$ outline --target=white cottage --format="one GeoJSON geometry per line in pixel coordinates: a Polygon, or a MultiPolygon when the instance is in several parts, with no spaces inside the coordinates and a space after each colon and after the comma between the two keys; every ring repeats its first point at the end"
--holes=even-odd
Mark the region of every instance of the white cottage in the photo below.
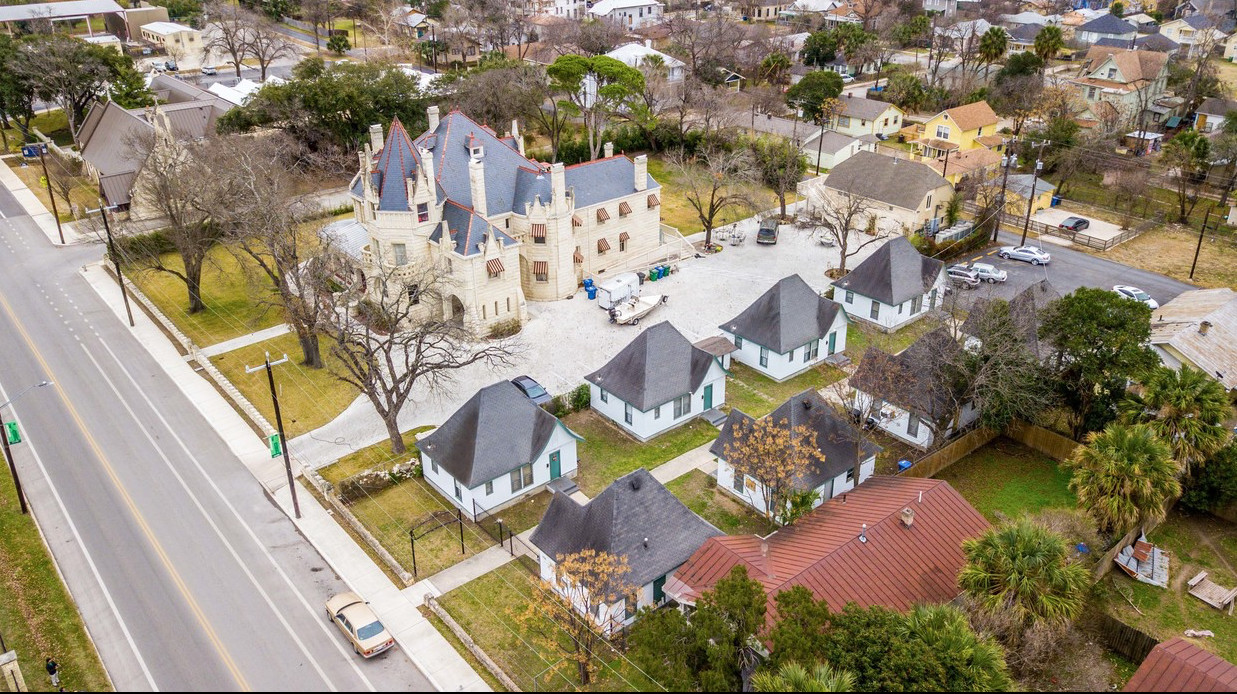
{"type": "Polygon", "coordinates": [[[853,390],[852,405],[855,410],[872,416],[873,424],[895,437],[925,451],[978,419],[979,411],[964,395],[965,389],[944,366],[951,363],[962,348],[953,338],[947,328],[943,326],[924,335],[898,355],[890,355],[876,348],[869,348],[849,382],[853,390]]]}
{"type": "Polygon", "coordinates": [[[706,540],[723,533],[691,511],[643,467],[616,480],[592,500],[582,505],[562,492],[556,492],[545,514],[529,540],[538,551],[541,578],[581,608],[580,592],[588,587],[575,585],[569,580],[559,581],[557,563],[564,557],[587,548],[625,558],[630,569],[624,581],[637,588],[634,601],[623,599],[600,609],[600,614],[590,615],[608,633],[619,626],[631,623],[640,608],[660,606],[665,600],[664,587],[669,574],[685,563],[706,540]]]}
{"type": "Polygon", "coordinates": [[[661,322],[648,328],[600,369],[585,377],[590,385],[590,404],[595,411],[608,418],[637,439],[645,441],[669,429],[687,422],[698,415],[725,403],[725,371],[719,357],[693,344],[668,322],[661,322]]]}
{"type": "Polygon", "coordinates": [[[731,357],[776,381],[783,381],[808,369],[845,350],[848,320],[846,313],[839,304],[823,297],[796,274],[782,279],[736,317],[718,326],[736,348],[731,357]]]}
{"type": "MultiPolygon", "coordinates": [[[[765,417],[780,427],[792,431],[803,426],[815,434],[817,448],[825,457],[798,481],[799,489],[815,491],[818,496],[814,507],[863,483],[874,473],[876,455],[882,448],[861,435],[843,416],[838,415],[826,400],[815,389],[808,389],[791,398],[765,417]]],[[[752,424],[753,418],[736,409],[731,411],[710,451],[718,460],[717,487],[734,495],[764,515],[771,512],[761,484],[751,477],[736,471],[727,456],[727,447],[734,445],[736,434],[752,424]]]]}
{"type": "Polygon", "coordinates": [[[845,276],[833,282],[835,300],[839,300],[849,317],[863,320],[874,324],[885,332],[892,332],[936,309],[944,297],[946,281],[943,261],[921,255],[905,237],[895,237],[876,251],[845,276]]]}
{"type": "Polygon", "coordinates": [[[550,482],[561,477],[574,477],[577,471],[577,440],[583,440],[556,418],[535,404],[508,380],[481,389],[442,425],[415,444],[421,452],[424,478],[446,498],[475,520],[479,513],[492,512],[540,491],[550,482]]]}

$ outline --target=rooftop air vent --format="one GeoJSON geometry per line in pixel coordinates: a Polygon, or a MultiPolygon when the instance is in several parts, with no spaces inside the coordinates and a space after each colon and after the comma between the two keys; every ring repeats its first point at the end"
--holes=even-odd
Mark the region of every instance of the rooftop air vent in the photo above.
{"type": "Polygon", "coordinates": [[[905,527],[910,528],[914,521],[915,511],[909,507],[905,507],[901,513],[901,520],[905,527]]]}

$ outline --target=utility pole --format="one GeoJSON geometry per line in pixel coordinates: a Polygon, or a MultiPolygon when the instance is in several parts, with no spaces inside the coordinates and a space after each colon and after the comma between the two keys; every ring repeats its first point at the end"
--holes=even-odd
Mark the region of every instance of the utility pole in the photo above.
{"type": "Polygon", "coordinates": [[[265,369],[267,376],[274,408],[279,442],[285,464],[286,473],[293,504],[295,517],[300,520],[301,516],[288,449],[286,442],[279,404],[273,376],[272,366],[283,364],[289,360],[286,354],[281,359],[272,363],[267,352],[265,357],[263,366],[245,367],[246,373],[250,374],[260,370],[265,369]]]}
{"type": "Polygon", "coordinates": [[[118,256],[107,215],[107,211],[116,209],[116,206],[105,206],[101,198],[98,203],[100,208],[86,210],[87,214],[100,213],[104,224],[108,246],[108,253],[113,261],[116,276],[121,292],[130,327],[134,327],[135,323],[125,287],[118,256]]]}
{"type": "MultiPolygon", "coordinates": [[[[24,492],[10,447],[9,434],[9,428],[6,423],[0,430],[0,443],[14,482],[20,508],[22,514],[28,514],[28,508],[24,492]]],[[[6,406],[11,405],[33,389],[52,385],[52,382],[45,380],[26,388],[6,402],[0,404],[0,411],[6,406]]],[[[16,431],[16,422],[12,430],[16,431]]]]}
{"type": "Polygon", "coordinates": [[[42,165],[44,180],[46,184],[47,190],[52,207],[53,215],[55,219],[59,236],[60,244],[65,246],[65,241],[56,203],[51,184],[45,159],[46,143],[37,143],[39,153],[39,157],[42,165]]]}
{"type": "Polygon", "coordinates": [[[1008,141],[1006,149],[1006,156],[1002,156],[1001,163],[1003,171],[1001,191],[998,196],[997,214],[997,222],[994,226],[991,242],[997,242],[1002,220],[1005,213],[1005,201],[1007,182],[1010,168],[1017,163],[1017,158],[1012,149],[1017,142],[1016,137],[1008,141]]]}
{"type": "Polygon", "coordinates": [[[1032,212],[1037,183],[1039,174],[1042,169],[1042,154],[1044,147],[1051,141],[1045,140],[1031,145],[1039,147],[1032,173],[1032,187],[1027,202],[1027,209],[1023,232],[1019,245],[1025,245],[1026,238],[1028,233],[1030,217],[1032,212]]]}
{"type": "Polygon", "coordinates": [[[949,158],[951,150],[945,150],[945,154],[942,173],[942,177],[947,179],[947,175],[949,158]]]}
{"type": "Polygon", "coordinates": [[[1211,214],[1217,207],[1213,204],[1206,212],[1204,221],[1201,226],[1198,240],[1189,275],[1189,279],[1193,280],[1197,263],[1199,257],[1204,236],[1208,228],[1208,223],[1211,214]]]}

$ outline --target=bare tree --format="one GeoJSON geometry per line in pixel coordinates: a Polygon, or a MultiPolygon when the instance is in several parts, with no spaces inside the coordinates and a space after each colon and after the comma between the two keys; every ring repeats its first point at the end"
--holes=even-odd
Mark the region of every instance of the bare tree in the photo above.
{"type": "Polygon", "coordinates": [[[52,187],[71,209],[73,203],[70,197],[72,190],[82,183],[83,166],[81,160],[51,152],[46,157],[48,175],[52,187]]]}
{"type": "Polygon", "coordinates": [[[874,211],[864,197],[843,192],[828,191],[823,185],[815,185],[809,193],[808,203],[805,207],[807,218],[814,226],[818,227],[832,240],[839,250],[840,264],[837,272],[838,278],[847,273],[847,260],[869,245],[881,242],[889,237],[888,231],[872,228],[869,221],[874,219],[874,211]]]}
{"type": "Polygon", "coordinates": [[[208,8],[209,15],[212,20],[204,32],[207,37],[203,45],[204,54],[208,55],[214,53],[230,56],[236,78],[241,76],[242,62],[249,52],[250,30],[254,17],[239,6],[224,2],[212,2],[208,8]]]}
{"type": "Polygon", "coordinates": [[[691,158],[681,151],[670,155],[670,163],[684,189],[684,197],[695,212],[705,234],[705,246],[712,244],[712,232],[724,212],[733,209],[749,209],[753,208],[752,199],[744,184],[750,182],[753,168],[750,153],[741,147],[728,152],[721,148],[711,148],[691,158]]]}
{"type": "Polygon", "coordinates": [[[258,62],[260,71],[260,80],[265,82],[269,68],[276,59],[296,56],[294,44],[283,34],[278,31],[274,22],[264,18],[254,17],[249,34],[248,53],[258,62]]]}
{"type": "Polygon", "coordinates": [[[409,4],[404,0],[367,0],[364,4],[364,18],[359,22],[363,28],[378,38],[383,45],[391,45],[399,42],[400,37],[403,32],[402,24],[409,11],[409,4]]]}
{"type": "Polygon", "coordinates": [[[816,432],[804,424],[792,428],[785,419],[775,421],[770,415],[759,419],[736,420],[731,433],[732,441],[725,444],[724,450],[726,462],[733,467],[736,475],[746,475],[758,483],[765,505],[764,514],[775,522],[784,523],[791,521],[787,516],[793,496],[804,491],[803,480],[813,468],[824,462],[825,457],[816,440],[816,432]]]}
{"type": "Polygon", "coordinates": [[[514,341],[479,342],[477,337],[465,324],[445,318],[442,312],[449,280],[443,272],[429,263],[382,269],[368,280],[368,290],[359,295],[355,290],[332,293],[327,286],[317,288],[329,299],[321,329],[337,365],[331,368],[336,377],[360,390],[369,400],[386,426],[394,454],[402,454],[406,449],[398,424],[398,416],[409,400],[415,386],[423,385],[434,391],[450,387],[456,370],[479,363],[493,367],[512,365],[518,346],[514,341]]]}
{"type": "Polygon", "coordinates": [[[736,49],[746,38],[743,27],[719,13],[706,20],[698,21],[681,14],[670,18],[667,22],[671,44],[670,52],[687,64],[689,74],[705,82],[714,83],[718,81],[718,68],[736,65],[736,49]]]}
{"type": "Polygon", "coordinates": [[[319,51],[321,50],[320,27],[325,28],[329,25],[337,9],[335,0],[300,0],[301,17],[312,26],[315,40],[315,48],[319,51]]]}

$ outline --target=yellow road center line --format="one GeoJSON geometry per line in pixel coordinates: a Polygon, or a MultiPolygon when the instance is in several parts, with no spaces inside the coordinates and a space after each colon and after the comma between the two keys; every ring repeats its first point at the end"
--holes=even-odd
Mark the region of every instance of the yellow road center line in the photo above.
{"type": "Polygon", "coordinates": [[[82,418],[62,388],[60,379],[56,376],[13,311],[5,296],[0,292],[0,306],[11,321],[53,385],[77,426],[98,459],[136,521],[170,575],[176,587],[183,597],[227,668],[243,691],[251,691],[250,686],[207,619],[204,612],[190,593],[188,588],[128,492],[119,479],[112,465],[86,426],[82,418]]]}

